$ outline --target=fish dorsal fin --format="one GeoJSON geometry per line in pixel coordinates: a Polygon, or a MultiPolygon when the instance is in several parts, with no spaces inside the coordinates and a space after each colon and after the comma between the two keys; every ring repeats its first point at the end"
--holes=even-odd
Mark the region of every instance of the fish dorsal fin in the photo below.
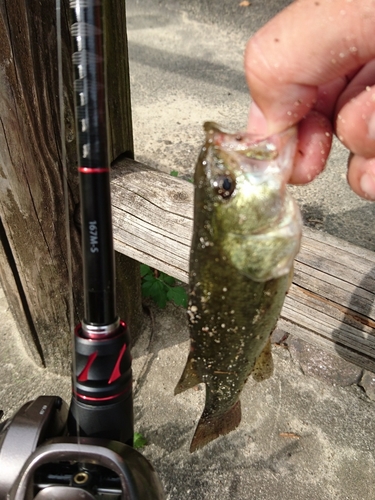
{"type": "Polygon", "coordinates": [[[271,341],[269,337],[266,345],[260,355],[257,359],[254,367],[252,373],[252,377],[258,382],[268,379],[272,376],[274,367],[271,349],[271,341]]]}

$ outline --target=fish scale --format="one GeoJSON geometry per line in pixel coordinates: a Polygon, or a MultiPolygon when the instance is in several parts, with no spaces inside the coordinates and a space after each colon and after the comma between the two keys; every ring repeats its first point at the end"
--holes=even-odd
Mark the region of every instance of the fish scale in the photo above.
{"type": "Polygon", "coordinates": [[[287,173],[293,160],[296,141],[295,128],[265,140],[243,133],[229,134],[214,123],[205,123],[206,139],[197,163],[195,174],[194,226],[190,260],[190,297],[188,311],[190,334],[190,350],[184,371],[175,389],[175,395],[200,383],[207,385],[205,406],[189,450],[194,451],[221,435],[226,434],[237,427],[241,420],[240,394],[250,374],[258,381],[271,376],[273,367],[270,345],[270,337],[279,316],[290,281],[293,260],[299,249],[301,234],[301,221],[298,209],[286,189],[287,173]]]}

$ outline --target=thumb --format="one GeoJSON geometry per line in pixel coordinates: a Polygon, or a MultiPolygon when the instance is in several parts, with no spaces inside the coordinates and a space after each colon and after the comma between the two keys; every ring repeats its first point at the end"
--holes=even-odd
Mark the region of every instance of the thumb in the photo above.
{"type": "MultiPolygon", "coordinates": [[[[374,14],[371,0],[361,0],[361,2],[352,2],[345,0],[300,0],[293,3],[275,17],[255,34],[248,42],[245,53],[245,72],[251,95],[261,111],[268,133],[276,133],[296,123],[311,110],[316,100],[319,86],[325,84],[358,68],[375,57],[375,45],[373,38],[374,14]]],[[[251,111],[249,125],[251,129],[252,120],[259,120],[259,113],[255,112],[256,118],[252,117],[251,111]]]]}

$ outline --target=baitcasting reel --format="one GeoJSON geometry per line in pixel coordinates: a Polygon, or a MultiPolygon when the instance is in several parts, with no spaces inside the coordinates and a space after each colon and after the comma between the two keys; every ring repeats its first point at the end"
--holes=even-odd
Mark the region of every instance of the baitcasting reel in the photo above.
{"type": "Polygon", "coordinates": [[[65,434],[68,407],[61,398],[53,396],[40,396],[35,400],[26,404],[11,418],[0,424],[0,500],[92,500],[96,499],[109,500],[162,500],[164,496],[161,484],[154,469],[144,456],[129,446],[120,442],[103,439],[70,437],[65,434]]]}

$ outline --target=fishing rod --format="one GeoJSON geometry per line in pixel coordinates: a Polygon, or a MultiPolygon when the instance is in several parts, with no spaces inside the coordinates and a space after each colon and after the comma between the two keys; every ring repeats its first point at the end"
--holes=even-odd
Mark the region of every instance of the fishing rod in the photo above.
{"type": "Polygon", "coordinates": [[[115,287],[115,277],[110,188],[109,148],[108,144],[102,1],[75,0],[70,2],[72,17],[71,33],[73,41],[73,60],[77,150],[80,194],[84,292],[84,318],[75,331],[75,359],[73,387],[73,394],[68,421],[70,435],[76,432],[81,436],[102,437],[133,445],[133,423],[132,378],[129,334],[125,323],[116,316],[115,287]]]}
{"type": "MultiPolygon", "coordinates": [[[[80,190],[84,296],[84,315],[74,332],[72,395],[70,407],[58,396],[41,396],[25,405],[11,418],[0,425],[0,500],[62,499],[69,500],[87,499],[162,500],[164,496],[161,484],[151,464],[140,453],[133,449],[133,419],[132,376],[129,333],[126,324],[116,315],[114,254],[112,228],[106,91],[102,0],[70,0],[72,23],[74,85],[78,170],[80,190]]],[[[60,0],[57,0],[57,10],[61,16],[60,0]]],[[[59,59],[61,64],[61,45],[59,59]]]]}

